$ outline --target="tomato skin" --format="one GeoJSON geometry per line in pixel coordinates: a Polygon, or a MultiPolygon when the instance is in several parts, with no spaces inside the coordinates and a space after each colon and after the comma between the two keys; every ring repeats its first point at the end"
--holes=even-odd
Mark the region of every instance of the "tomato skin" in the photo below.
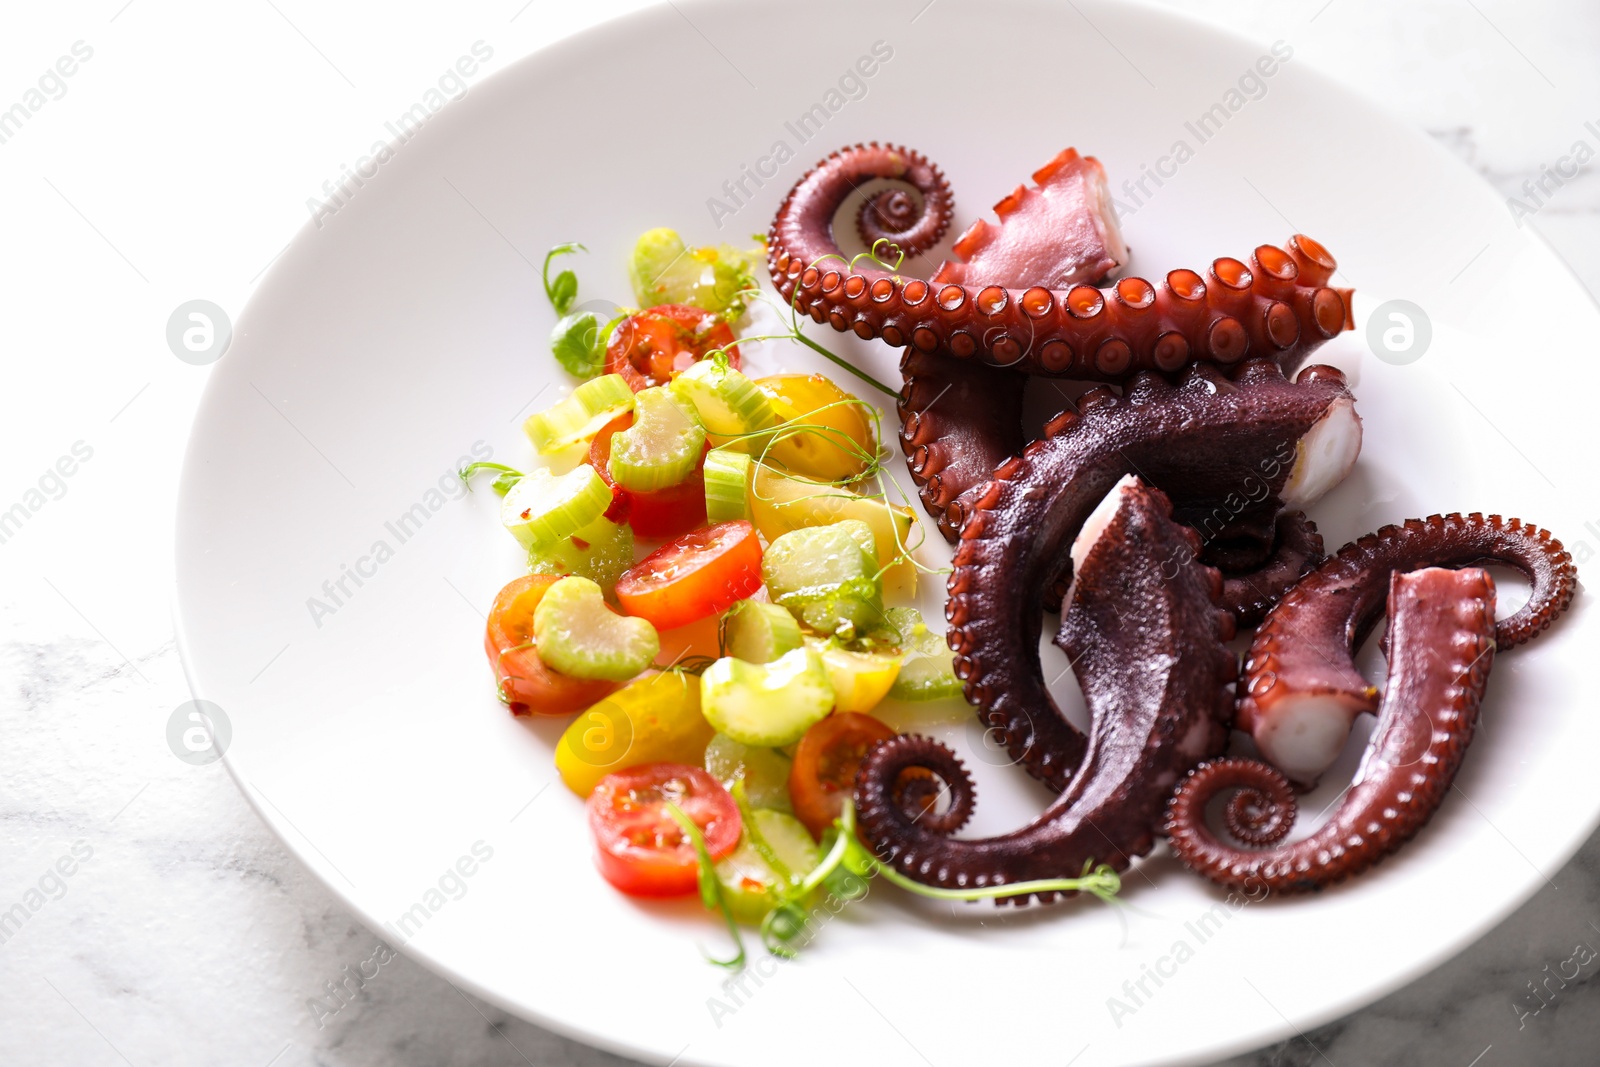
{"type": "Polygon", "coordinates": [[[602,777],[585,804],[596,847],[596,863],[603,877],[621,892],[640,897],[672,897],[695,893],[698,883],[698,859],[692,844],[665,808],[671,800],[699,827],[712,860],[722,859],[736,848],[743,832],[739,811],[731,795],[703,768],[663,762],[640,765],[602,777]]]}
{"type": "Polygon", "coordinates": [[[633,416],[628,412],[607,424],[596,434],[591,443],[588,462],[612,490],[613,502],[605,516],[615,522],[627,521],[639,537],[653,539],[676,537],[706,523],[703,455],[700,466],[680,483],[653,492],[640,492],[624,489],[612,479],[609,469],[612,436],[632,425],[633,416]]]}
{"type": "Polygon", "coordinates": [[[700,677],[685,671],[668,671],[642,677],[577,716],[562,735],[555,752],[555,765],[564,783],[578,796],[587,798],[606,774],[643,763],[669,762],[699,765],[705,761],[705,750],[715,733],[700,711],[700,677]]]}
{"type": "Polygon", "coordinates": [[[559,579],[559,575],[526,575],[509,582],[497,595],[486,625],[485,648],[501,693],[514,715],[559,715],[579,711],[604,699],[621,686],[612,681],[573,678],[556,672],[542,661],[533,645],[533,614],[545,592],[559,579]]]}
{"type": "Polygon", "coordinates": [[[796,747],[789,780],[790,793],[795,815],[817,839],[841,814],[844,799],[853,793],[856,774],[865,755],[875,744],[896,736],[895,732],[879,719],[858,712],[837,712],[811,726],[796,747]]]}
{"type": "Polygon", "coordinates": [[[736,520],[689,532],[667,543],[625,572],[615,584],[617,600],[627,613],[650,620],[658,630],[671,629],[719,614],[737,601],[753,594],[761,586],[761,547],[752,522],[736,520]]]}
{"type": "Polygon", "coordinates": [[[731,329],[721,316],[690,305],[668,304],[645,309],[617,324],[607,345],[605,371],[622,375],[635,393],[647,387],[666,385],[675,374],[684,370],[714,349],[726,349],[731,367],[739,369],[740,358],[731,329]]]}
{"type": "Polygon", "coordinates": [[[786,374],[758,378],[755,383],[771,403],[775,413],[782,421],[801,421],[813,424],[817,432],[793,435],[774,442],[767,456],[789,471],[819,480],[844,482],[860,477],[878,448],[873,426],[857,399],[820,374],[786,374]]]}

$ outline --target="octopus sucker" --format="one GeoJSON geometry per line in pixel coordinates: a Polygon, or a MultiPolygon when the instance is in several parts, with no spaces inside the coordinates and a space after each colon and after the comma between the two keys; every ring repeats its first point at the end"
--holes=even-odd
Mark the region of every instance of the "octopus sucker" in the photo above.
{"type": "MultiPolygon", "coordinates": [[[[1155,375],[1137,385],[1140,404],[1112,394],[1086,397],[1076,419],[1053,436],[1030,445],[1022,457],[994,475],[974,501],[954,555],[949,591],[947,639],[956,653],[957,671],[984,724],[997,730],[1018,763],[1054,790],[1064,789],[1084,750],[1084,735],[1058,712],[1050,698],[1039,658],[1036,638],[1053,588],[1063,588],[1074,572],[1067,548],[1119,478],[1134,473],[1189,509],[1253,493],[1258,499],[1276,497],[1299,462],[1299,443],[1330,409],[1350,397],[1341,375],[1307,369],[1292,383],[1274,367],[1247,363],[1229,380],[1211,368],[1194,367],[1174,385],[1155,375]]],[[[1202,539],[1194,530],[1184,553],[1196,555],[1202,539]]],[[[1226,582],[1208,567],[1221,592],[1226,582]]]]}
{"type": "Polygon", "coordinates": [[[1378,693],[1357,670],[1352,657],[1382,615],[1391,574],[1428,567],[1460,567],[1497,563],[1519,570],[1533,584],[1528,602],[1495,626],[1495,640],[1501,652],[1534,638],[1565,610],[1576,590],[1576,571],[1569,552],[1546,530],[1514,518],[1455,513],[1388,526],[1346,545],[1293,587],[1264,618],[1248,652],[1240,685],[1239,728],[1251,733],[1266,760],[1303,787],[1313,785],[1341,752],[1357,714],[1378,709],[1378,693]]]}
{"type": "Polygon", "coordinates": [[[1189,868],[1224,886],[1294,893],[1323,888],[1366,870],[1399,848],[1428,822],[1449,791],[1472,738],[1497,645],[1494,583],[1485,570],[1433,568],[1387,574],[1389,627],[1387,687],[1378,710],[1378,722],[1354,782],[1327,823],[1304,840],[1277,845],[1295,818],[1293,787],[1279,771],[1258,761],[1232,758],[1208,762],[1190,773],[1173,795],[1164,826],[1172,849],[1189,868]],[[1227,844],[1205,824],[1207,802],[1229,788],[1239,790],[1228,805],[1228,832],[1244,843],[1269,846],[1259,850],[1227,844]]]}
{"type": "MultiPolygon", "coordinates": [[[[1171,519],[1171,503],[1163,493],[1130,475],[1115,483],[1093,531],[1086,531],[1073,548],[1080,561],[1055,642],[1070,658],[1093,720],[1082,765],[1067,789],[1033,823],[1003,836],[978,840],[954,839],[916,821],[896,796],[895,782],[914,767],[938,776],[958,799],[971,793],[971,778],[953,751],[929,738],[903,735],[876,745],[863,761],[856,782],[859,835],[881,859],[912,879],[946,887],[1078,877],[1091,862],[1121,870],[1152,847],[1171,789],[1192,767],[1221,752],[1227,741],[1236,663],[1225,642],[1232,634],[1231,620],[1217,609],[1215,572],[1194,558],[1195,534],[1171,519]],[[1130,662],[1148,665],[1136,675],[1127,669],[1130,662]]],[[[1025,903],[1029,894],[1013,894],[1006,902],[1025,903]]]]}

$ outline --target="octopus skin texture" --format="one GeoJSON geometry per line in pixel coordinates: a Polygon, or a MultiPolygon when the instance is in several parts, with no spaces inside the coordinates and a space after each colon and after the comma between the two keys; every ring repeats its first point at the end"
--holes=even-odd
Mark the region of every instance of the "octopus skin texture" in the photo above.
{"type": "MultiPolygon", "coordinates": [[[[863,236],[869,243],[884,235],[908,250],[929,248],[948,221],[951,200],[945,177],[922,156],[903,148],[871,144],[834,153],[800,179],[779,208],[768,236],[768,266],[778,291],[815,320],[864,338],[1052,377],[1117,382],[1143,370],[1176,371],[1195,359],[1234,365],[1249,355],[1283,356],[1303,351],[1353,326],[1349,291],[1327,285],[1337,263],[1317,241],[1296,236],[1284,248],[1260,245],[1248,263],[1228,257],[1215,260],[1206,278],[1191,270],[1174,270],[1159,284],[1130,276],[1103,290],[1085,284],[1062,289],[908,279],[878,266],[852,267],[844,260],[832,231],[832,218],[854,186],[872,178],[898,178],[912,185],[923,199],[923,213],[902,231],[883,233],[883,204],[894,194],[880,193],[862,210],[863,236]]],[[[1052,218],[1046,205],[1039,217],[1052,218]]]]}
{"type": "Polygon", "coordinates": [[[1165,830],[1174,853],[1191,869],[1223,886],[1295,893],[1319,889],[1365,871],[1399,848],[1426,824],[1449,791],[1472,738],[1496,648],[1495,585],[1483,569],[1427,569],[1388,575],[1388,678],[1374,733],[1354,782],[1327,823],[1302,841],[1280,844],[1293,826],[1296,806],[1293,787],[1281,773],[1257,760],[1223,759],[1198,767],[1178,788],[1170,801],[1165,830]],[[1235,790],[1226,807],[1228,831],[1247,848],[1224,842],[1205,823],[1206,804],[1229,788],[1235,790]]]}
{"type": "Polygon", "coordinates": [[[948,582],[947,635],[968,700],[1026,770],[1058,793],[1086,752],[1086,738],[1052,703],[1040,663],[1037,638],[1050,589],[1071,579],[1072,560],[1066,550],[1118,478],[1134,473],[1169,496],[1178,508],[1235,499],[1241,510],[1272,498],[1299,509],[1344,477],[1359,451],[1360,423],[1342,374],[1330,367],[1309,366],[1291,383],[1271,360],[1250,361],[1229,376],[1210,364],[1194,364],[1173,384],[1157,373],[1139,375],[1120,397],[1109,391],[1085,394],[1078,415],[1066,411],[1046,426],[1047,435],[999,467],[964,522],[948,582]]]}
{"type": "Polygon", "coordinates": [[[1019,452],[1028,443],[1021,424],[1027,376],[1015,371],[999,369],[907,348],[900,363],[903,380],[898,407],[901,420],[900,442],[924,506],[948,542],[957,539],[962,509],[958,502],[988,481],[997,466],[1019,452]]]}
{"type": "Polygon", "coordinates": [[[1454,567],[1498,563],[1518,569],[1533,585],[1528,603],[1495,626],[1495,640],[1501,652],[1534,638],[1569,605],[1576,587],[1576,571],[1568,551],[1547,531],[1517,519],[1475,513],[1440,515],[1386,527],[1346,545],[1290,590],[1266,617],[1249,648],[1240,687],[1238,728],[1250,732],[1264,758],[1296,783],[1309,788],[1334,761],[1344,746],[1357,715],[1378,709],[1378,694],[1356,668],[1352,658],[1381,615],[1391,574],[1428,567],[1454,567]]]}
{"type": "MultiPolygon", "coordinates": [[[[951,811],[971,812],[974,786],[959,759],[946,746],[922,736],[901,735],[876,745],[864,759],[855,781],[859,836],[885,863],[925,885],[959,889],[1080,876],[1091,863],[1122,870],[1153,846],[1170,792],[1191,768],[1222,751],[1228,736],[1236,662],[1225,643],[1233,633],[1232,619],[1215,604],[1221,576],[1195,559],[1197,535],[1170,519],[1171,506],[1163,494],[1130,475],[1117,484],[1097,510],[1099,521],[1073,546],[1080,560],[1055,643],[1069,655],[1094,720],[1081,772],[1035,821],[1011,833],[982,840],[955,839],[919,820],[896,793],[903,774],[933,772],[948,786],[951,811]]],[[[1021,904],[1035,896],[1043,903],[1056,895],[1050,891],[999,896],[996,901],[1021,904]]]]}
{"type": "MultiPolygon", "coordinates": [[[[943,262],[929,280],[941,300],[955,300],[956,286],[985,287],[969,304],[1005,285],[1034,300],[1076,299],[1078,311],[1063,314],[1090,333],[1107,325],[1102,314],[1127,314],[1129,329],[1149,342],[1159,310],[1157,290],[1140,279],[1126,279],[1103,291],[1091,289],[1125,266],[1129,259],[1100,162],[1068,148],[1033,174],[1034,185],[1021,185],[995,205],[996,224],[980,218],[952,246],[957,260],[943,262]]],[[[998,464],[1018,453],[1026,442],[1021,425],[1026,374],[1041,370],[1012,355],[1002,361],[1021,369],[999,368],[971,358],[972,325],[939,338],[937,331],[913,336],[901,362],[900,442],[924,505],[947,540],[955,541],[963,513],[998,464]]],[[[830,227],[843,197],[860,178],[902,178],[921,195],[920,214],[908,193],[900,192],[892,227],[874,206],[892,196],[881,192],[864,206],[859,217],[864,240],[888,237],[909,254],[921,254],[948,225],[954,206],[943,174],[913,151],[873,144],[836,152],[801,180],[774,221],[769,243],[769,267],[781,292],[792,297],[809,275],[793,266],[819,256],[843,258],[830,227]]],[[[1230,598],[1246,606],[1239,621],[1251,625],[1291,580],[1320,558],[1320,543],[1308,523],[1277,525],[1275,514],[1267,516],[1266,533],[1285,535],[1248,566],[1217,561],[1230,579],[1230,598]]],[[[1262,245],[1249,265],[1220,259],[1212,267],[1212,286],[1219,295],[1244,282],[1305,301],[1300,279],[1323,288],[1334,270],[1333,258],[1313,240],[1296,237],[1285,250],[1262,245]]],[[[1095,367],[1051,366],[1046,372],[1122,381],[1139,370],[1128,341],[1113,329],[1096,344],[1095,367]]],[[[868,302],[890,302],[894,293],[925,294],[926,284],[878,272],[851,272],[871,281],[868,302]]],[[[1295,325],[1293,342],[1273,349],[1280,364],[1292,370],[1330,333],[1295,325]]],[[[1189,360],[1190,341],[1162,326],[1151,359],[1165,370],[1176,370],[1189,360]]],[[[1187,315],[1203,313],[1183,302],[1201,300],[1207,283],[1191,271],[1170,274],[1167,290],[1187,315]]],[[[1065,342],[1044,336],[1049,316],[1028,313],[1027,348],[1060,356],[1065,342]]],[[[982,336],[1004,349],[1004,327],[981,317],[982,336]]],[[[1256,348],[1223,348],[1197,359],[1233,360],[1256,348]]],[[[905,343],[897,327],[881,335],[892,343],[905,343]]],[[[822,322],[821,305],[797,301],[822,322]]],[[[869,284],[844,276],[845,288],[869,284]]],[[[1349,293],[1337,291],[1346,313],[1349,293]]],[[[1283,316],[1275,304],[1263,314],[1283,316]]]]}
{"type": "Polygon", "coordinates": [[[1323,542],[1315,524],[1301,511],[1278,511],[1274,510],[1270,524],[1246,537],[1237,533],[1228,538],[1226,530],[1215,539],[1206,539],[1204,523],[1190,525],[1201,531],[1204,545],[1200,557],[1202,561],[1219,569],[1224,575],[1223,603],[1241,627],[1256,626],[1286,592],[1323,559],[1323,542]],[[1248,547],[1241,546],[1240,541],[1249,541],[1248,547]]]}

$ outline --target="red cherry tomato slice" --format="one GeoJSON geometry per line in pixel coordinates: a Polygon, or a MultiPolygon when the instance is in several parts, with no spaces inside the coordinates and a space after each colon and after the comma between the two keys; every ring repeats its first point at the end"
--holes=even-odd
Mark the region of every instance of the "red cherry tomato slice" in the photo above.
{"type": "Polygon", "coordinates": [[[645,897],[670,897],[694,893],[698,880],[698,860],[693,845],[666,808],[673,802],[699,827],[712,860],[720,859],[735,850],[743,830],[736,802],[715,778],[702,768],[670,763],[648,763],[602,777],[587,801],[588,820],[597,848],[597,867],[609,883],[626,894],[645,897]]]}
{"type": "Polygon", "coordinates": [[[620,688],[620,683],[603,680],[578,679],[560,674],[543,663],[533,644],[533,615],[544,594],[559,576],[549,575],[529,575],[512,580],[499,593],[489,614],[484,645],[501,693],[514,714],[562,715],[588,708],[620,688]]]}
{"type": "Polygon", "coordinates": [[[645,618],[659,629],[670,629],[721,613],[737,601],[753,594],[761,585],[761,550],[754,526],[746,520],[735,520],[696,530],[670,541],[622,574],[615,585],[616,598],[627,614],[645,618]]]}
{"type": "Polygon", "coordinates": [[[731,367],[739,369],[740,359],[731,329],[721,316],[690,305],[667,304],[646,309],[617,324],[607,344],[605,371],[622,375],[636,393],[646,387],[666,385],[675,374],[683,371],[714,349],[726,349],[731,367]]]}
{"type": "Polygon", "coordinates": [[[882,721],[863,713],[837,712],[809,727],[796,747],[789,780],[789,788],[795,816],[818,838],[840,816],[844,799],[852,794],[859,765],[873,745],[897,735],[882,721]]]}
{"type": "Polygon", "coordinates": [[[608,464],[613,434],[632,425],[633,415],[628,412],[607,424],[594,436],[590,448],[588,462],[612,490],[613,502],[605,515],[614,522],[627,521],[638,536],[651,539],[674,537],[704,524],[706,520],[703,462],[682,482],[656,491],[642,492],[627,490],[615,483],[610,474],[608,464]]]}

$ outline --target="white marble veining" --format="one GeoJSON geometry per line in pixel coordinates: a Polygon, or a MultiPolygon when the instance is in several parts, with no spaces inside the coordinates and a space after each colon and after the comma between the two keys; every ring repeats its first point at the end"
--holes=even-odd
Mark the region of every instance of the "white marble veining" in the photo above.
{"type": "MultiPolygon", "coordinates": [[[[0,146],[0,187],[8,207],[0,261],[0,341],[8,387],[0,393],[0,511],[23,502],[28,518],[0,542],[0,913],[21,903],[28,917],[0,946],[0,1064],[262,1065],[622,1064],[473,1000],[405,957],[394,957],[287,854],[251,811],[219,764],[195,768],[174,759],[164,739],[168,715],[188,697],[168,619],[171,514],[181,450],[205,371],[174,361],[162,339],[170,309],[199,295],[236,309],[329,178],[475,40],[493,45],[492,71],[545,42],[635,5],[512,0],[438,5],[201,4],[200,0],[112,0],[10,11],[0,45],[0,109],[83,41],[91,51],[59,93],[0,146]]],[[[1593,292],[1600,292],[1600,180],[1589,165],[1557,183],[1544,175],[1582,141],[1600,148],[1600,8],[1573,0],[1537,4],[1504,0],[1171,0],[1256,39],[1292,39],[1299,57],[1381,100],[1444,142],[1504,194],[1531,203],[1525,183],[1546,182],[1531,220],[1593,292]]],[[[1230,1067],[1313,1064],[1454,1067],[1596,1063],[1600,1021],[1600,845],[1593,840],[1526,906],[1455,960],[1365,1010],[1288,1042],[1228,1061],[1230,1067]]]]}

